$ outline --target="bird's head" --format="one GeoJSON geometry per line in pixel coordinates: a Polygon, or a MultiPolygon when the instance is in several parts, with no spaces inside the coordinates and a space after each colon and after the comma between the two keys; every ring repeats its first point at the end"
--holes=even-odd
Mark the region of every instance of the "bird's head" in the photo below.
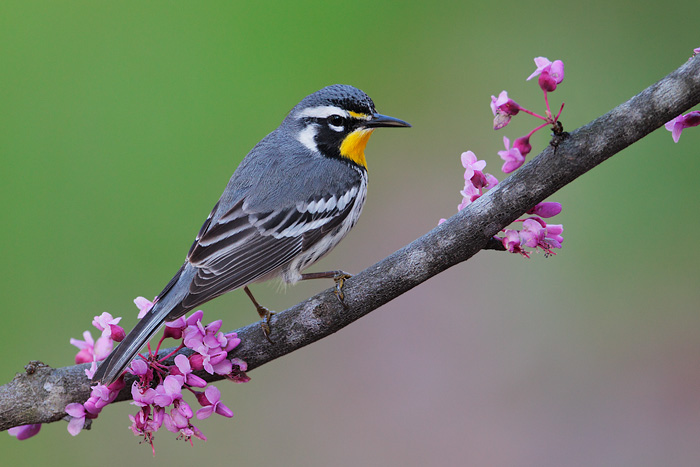
{"type": "Polygon", "coordinates": [[[297,140],[310,150],[324,156],[348,161],[366,170],[364,150],[371,134],[377,127],[410,127],[411,125],[404,121],[377,113],[372,99],[362,91],[352,86],[335,84],[324,88],[308,96],[292,109],[284,123],[293,126],[297,140]]]}

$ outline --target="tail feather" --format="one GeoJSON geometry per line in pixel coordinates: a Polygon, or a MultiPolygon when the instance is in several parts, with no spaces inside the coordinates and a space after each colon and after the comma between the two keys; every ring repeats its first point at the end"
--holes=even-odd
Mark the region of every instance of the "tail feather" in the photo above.
{"type": "Polygon", "coordinates": [[[100,365],[92,379],[93,381],[108,385],[115,381],[129,364],[139,351],[152,337],[159,329],[168,316],[169,309],[164,306],[160,306],[157,301],[152,310],[146,315],[139,322],[119,345],[100,365]]]}

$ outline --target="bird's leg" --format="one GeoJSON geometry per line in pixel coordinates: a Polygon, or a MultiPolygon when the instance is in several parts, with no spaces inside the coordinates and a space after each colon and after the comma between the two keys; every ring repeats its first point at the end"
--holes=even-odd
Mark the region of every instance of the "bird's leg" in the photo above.
{"type": "Polygon", "coordinates": [[[334,280],[336,287],[334,292],[343,307],[346,309],[348,308],[344,301],[344,297],[343,287],[346,280],[352,277],[352,275],[341,270],[330,271],[313,273],[308,273],[302,274],[300,280],[319,279],[326,279],[330,278],[334,280]]]}
{"type": "Polygon", "coordinates": [[[271,330],[270,329],[270,322],[271,316],[276,313],[259,304],[248,287],[249,286],[244,286],[244,290],[250,299],[253,303],[261,319],[261,327],[265,336],[270,343],[274,344],[270,337],[271,330]]]}

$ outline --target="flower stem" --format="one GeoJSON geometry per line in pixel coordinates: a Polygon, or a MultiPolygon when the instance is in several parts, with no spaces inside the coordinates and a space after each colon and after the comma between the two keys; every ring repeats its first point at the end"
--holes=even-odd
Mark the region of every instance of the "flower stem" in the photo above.
{"type": "Polygon", "coordinates": [[[547,118],[540,115],[536,113],[522,107],[520,107],[520,111],[535,117],[539,119],[547,121],[547,118]]]}

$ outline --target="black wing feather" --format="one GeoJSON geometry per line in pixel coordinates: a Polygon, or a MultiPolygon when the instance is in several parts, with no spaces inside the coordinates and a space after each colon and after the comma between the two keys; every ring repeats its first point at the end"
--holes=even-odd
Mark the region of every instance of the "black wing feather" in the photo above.
{"type": "Polygon", "coordinates": [[[299,254],[311,248],[327,234],[340,226],[352,211],[355,199],[351,199],[341,211],[336,207],[311,213],[293,206],[273,212],[257,213],[244,211],[244,200],[241,200],[215,222],[208,219],[197,240],[189,252],[188,261],[197,268],[197,272],[190,285],[189,293],[183,300],[181,306],[185,309],[191,309],[229,291],[251,283],[285,266],[299,254]],[[283,230],[323,219],[328,221],[317,228],[305,231],[299,235],[281,236],[283,230]]]}

